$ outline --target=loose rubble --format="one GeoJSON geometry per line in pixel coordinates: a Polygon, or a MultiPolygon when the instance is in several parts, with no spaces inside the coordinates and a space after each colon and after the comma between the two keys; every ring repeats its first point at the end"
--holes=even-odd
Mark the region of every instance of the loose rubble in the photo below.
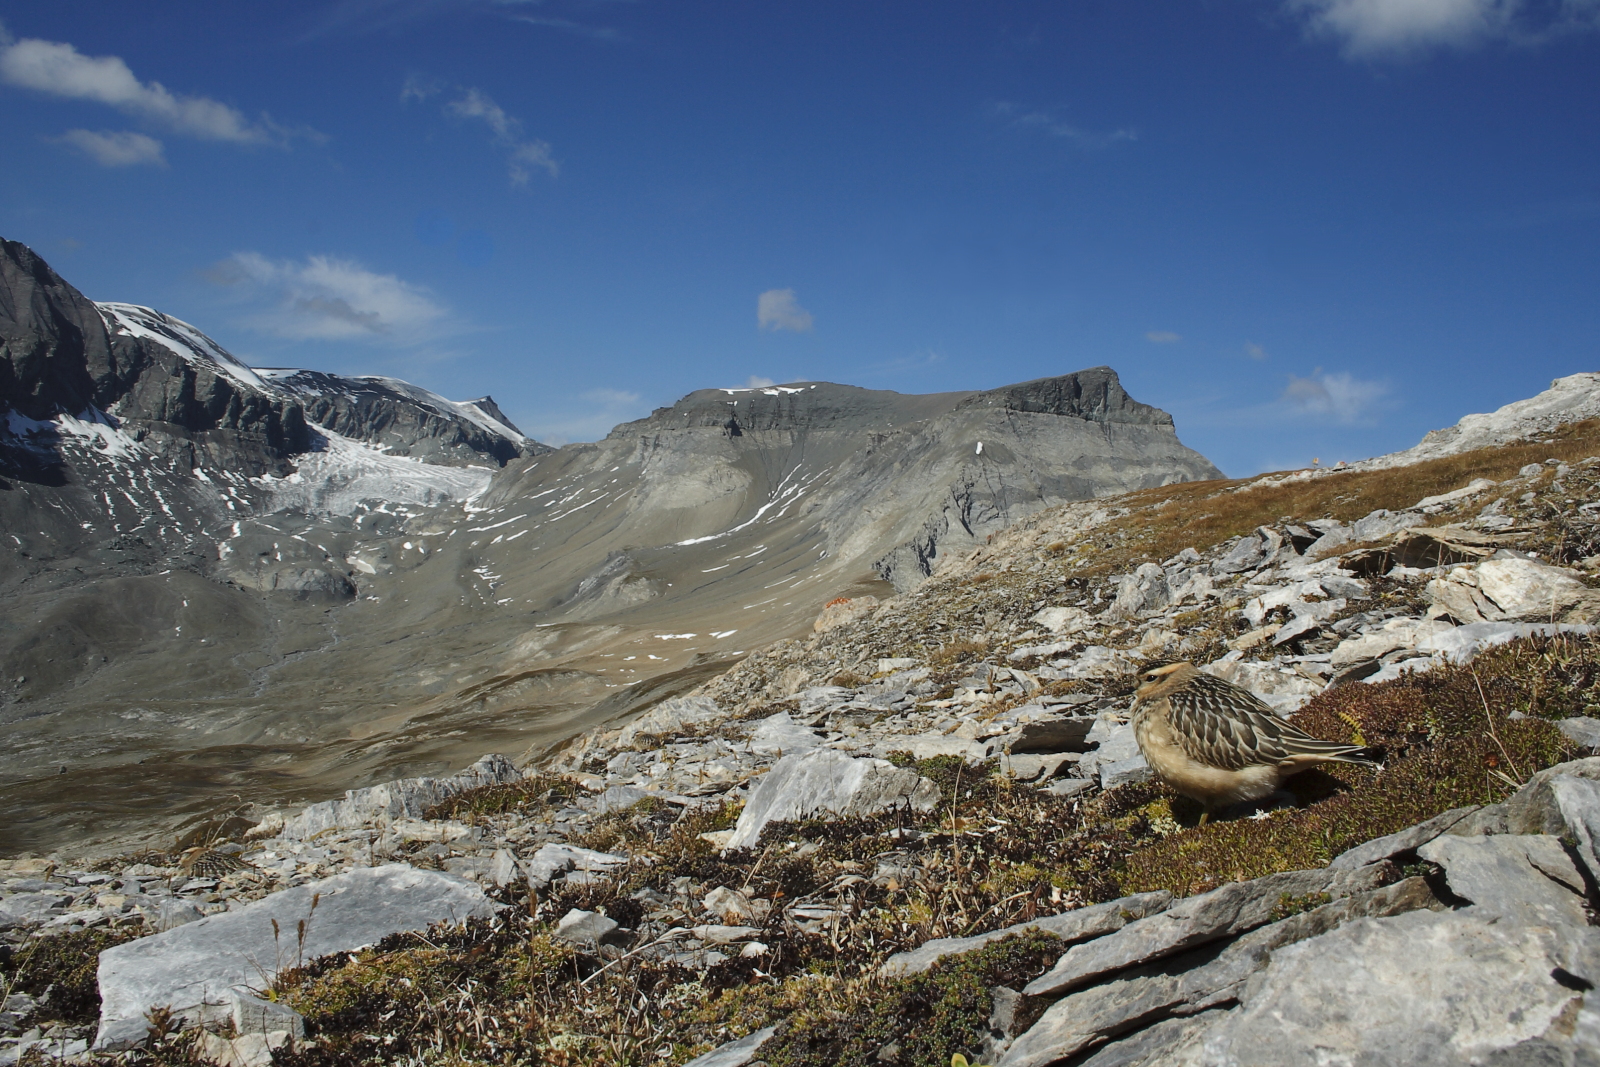
{"type": "MultiPolygon", "coordinates": [[[[1481,771],[1486,798],[1348,842],[1343,854],[1249,878],[1223,868],[1206,889],[1116,891],[1141,876],[1129,856],[1197,835],[1192,816],[1153,780],[1126,723],[1135,671],[1182,657],[1256,692],[1284,717],[1352,686],[1373,692],[1473,664],[1511,642],[1592,643],[1600,602],[1600,459],[1544,462],[1358,516],[1285,519],[1141,560],[1156,503],[1091,501],[1038,515],[942,570],[923,589],[880,602],[833,604],[810,636],[762,650],[695,691],[521,762],[490,755],[459,775],[374,786],[295,813],[268,813],[249,833],[208,846],[240,868],[196,878],[163,853],[93,865],[27,857],[1,862],[0,932],[13,947],[60,936],[125,940],[101,955],[101,1027],[42,1027],[31,993],[5,1000],[0,1065],[52,1041],[62,1056],[96,1056],[145,1040],[152,1007],[211,1031],[195,1049],[211,1062],[268,1063],[317,1049],[317,991],[339,974],[331,963],[285,972],[274,988],[312,1014],[273,1015],[256,996],[278,976],[292,911],[325,894],[294,963],[341,951],[352,969],[427,949],[388,936],[442,921],[462,928],[439,943],[511,944],[575,982],[567,1038],[538,1037],[551,1062],[596,1062],[577,994],[644,967],[658,1012],[634,1040],[662,1064],[809,1063],[805,1033],[849,1016],[857,1042],[873,1025],[857,984],[977,982],[963,1010],[983,1016],[965,1045],[938,1029],[884,1038],[859,1062],[910,1063],[929,1040],[1002,1065],[1296,1062],[1279,1044],[1423,1063],[1537,1050],[1565,1063],[1600,1047],[1600,1021],[1582,995],[1600,979],[1591,887],[1600,871],[1600,758],[1539,770],[1514,744],[1481,771]],[[348,886],[409,871],[429,883],[440,906],[369,924],[325,921],[348,886]],[[192,996],[123,977],[163,946],[204,946],[211,931],[253,921],[251,949],[193,951],[181,968],[192,996]],[[1410,968],[1461,999],[1429,1028],[1406,1028],[1433,996],[1410,968]],[[1380,1005],[1350,975],[1362,966],[1406,988],[1380,1005]],[[745,987],[752,1007],[694,1022],[745,987]],[[1029,824],[1047,828],[1056,870],[1044,869],[1029,824]],[[951,887],[965,878],[985,906],[974,916],[951,887]],[[252,916],[279,918],[278,941],[252,916]]],[[[1600,720],[1571,712],[1538,736],[1542,751],[1583,756],[1600,744],[1600,720]]],[[[1208,839],[1271,827],[1307,801],[1283,795],[1232,817],[1208,839]]]]}

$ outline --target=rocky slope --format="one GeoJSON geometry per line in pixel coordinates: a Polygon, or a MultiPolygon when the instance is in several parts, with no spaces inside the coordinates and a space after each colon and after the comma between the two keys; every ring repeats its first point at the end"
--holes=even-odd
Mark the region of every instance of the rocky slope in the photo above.
{"type": "Polygon", "coordinates": [[[1179,442],[1169,417],[1128,397],[1107,367],[989,391],[917,397],[818,382],[756,390],[702,390],[595,443],[554,450],[523,438],[488,399],[457,404],[400,381],[247,367],[193,327],[143,307],[88,302],[21,244],[0,248],[0,333],[5,345],[0,519],[11,536],[0,579],[11,608],[0,622],[0,720],[10,732],[0,793],[0,849],[118,835],[152,817],[192,818],[234,793],[254,801],[331,795],[349,782],[446,768],[487,747],[549,745],[587,725],[688,689],[752,648],[800,631],[830,599],[914,587],[943,559],[1050,505],[1220,474],[1179,442]]]}
{"type": "Polygon", "coordinates": [[[1600,747],[1600,424],[1557,425],[1534,440],[1392,468],[1169,486],[1041,511],[939,567],[929,581],[897,597],[830,605],[805,639],[776,642],[694,689],[516,765],[488,756],[457,777],[404,779],[308,807],[198,825],[178,849],[81,864],[24,858],[12,862],[0,911],[16,944],[46,929],[61,961],[18,975],[17,1042],[112,1049],[144,1035],[143,1012],[158,1003],[199,1024],[205,996],[224,1002],[234,1026],[169,1034],[147,1054],[171,1063],[198,1051],[215,1062],[427,1061],[806,1065],[948,1063],[953,1052],[998,1065],[1384,1062],[1589,1064],[1600,1054],[1600,943],[1595,934],[1600,747]],[[1269,800],[1198,826],[1199,809],[1152,780],[1123,721],[1137,667],[1185,657],[1254,690],[1312,734],[1380,748],[1383,766],[1306,772],[1269,800]],[[274,971],[277,1006],[269,1011],[233,990],[237,931],[254,914],[292,921],[318,890],[389,902],[408,867],[429,871],[383,930],[309,927],[326,962],[274,971]],[[83,955],[123,941],[102,958],[98,990],[84,986],[83,955]],[[493,921],[448,925],[490,906],[475,890],[506,904],[493,921]],[[79,992],[40,1004],[48,985],[79,992]]]}

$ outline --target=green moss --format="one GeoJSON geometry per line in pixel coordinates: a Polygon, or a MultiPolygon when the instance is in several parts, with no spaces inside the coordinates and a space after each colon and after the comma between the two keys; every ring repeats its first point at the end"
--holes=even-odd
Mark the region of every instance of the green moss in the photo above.
{"type": "Polygon", "coordinates": [[[927,972],[901,979],[861,984],[852,1002],[837,1008],[813,1008],[791,1015],[762,1051],[762,1059],[773,1067],[878,1067],[877,1053],[887,1044],[899,1044],[902,1064],[948,1064],[953,1054],[971,1052],[978,1045],[993,1007],[991,989],[998,985],[1018,987],[1043,971],[1062,951],[1061,941],[1048,934],[1032,933],[1003,939],[975,952],[942,960],[927,972]]]}
{"type": "Polygon", "coordinates": [[[100,1001],[97,982],[98,955],[101,951],[139,936],[145,932],[135,927],[113,931],[94,929],[33,938],[21,945],[8,947],[9,953],[0,958],[0,991],[43,997],[48,989],[50,996],[44,1015],[47,1019],[76,1026],[87,1025],[98,1020],[100,1001]]]}

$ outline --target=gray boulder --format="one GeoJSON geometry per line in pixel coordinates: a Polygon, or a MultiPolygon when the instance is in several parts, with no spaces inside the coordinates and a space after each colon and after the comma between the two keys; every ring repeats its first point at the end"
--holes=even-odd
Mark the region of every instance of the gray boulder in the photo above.
{"type": "Polygon", "coordinates": [[[1125,576],[1120,580],[1117,595],[1109,610],[1111,617],[1131,618],[1160,610],[1170,602],[1170,592],[1163,568],[1157,564],[1146,563],[1139,566],[1133,574],[1125,576]]]}
{"type": "Polygon", "coordinates": [[[1219,951],[1206,947],[1120,976],[1068,995],[1051,1006],[1033,1027],[1012,1046],[1000,1067],[1039,1067],[1068,1058],[1164,1014],[1188,1014],[1235,1001],[1246,980],[1267,965],[1276,949],[1323,934],[1356,917],[1391,915],[1440,905],[1422,878],[1410,878],[1396,884],[1347,897],[1247,933],[1219,951]]]}
{"type": "Polygon", "coordinates": [[[269,984],[279,971],[330,953],[351,951],[375,943],[392,934],[425,929],[438,923],[490,917],[495,909],[477,885],[452,876],[397,864],[360,869],[315,883],[275,893],[238,910],[214,915],[175,929],[106,949],[99,957],[98,980],[102,1004],[96,1049],[107,1050],[130,1048],[145,1039],[150,1009],[165,1006],[192,1027],[230,1000],[232,990],[269,984]]]}
{"type": "Polygon", "coordinates": [[[619,940],[625,940],[625,935],[621,935],[619,924],[613,920],[596,912],[577,909],[572,909],[559,920],[555,933],[556,937],[578,944],[596,947],[602,944],[611,944],[619,940]]]}
{"type": "Polygon", "coordinates": [[[675,735],[687,728],[722,719],[726,714],[708,697],[673,697],[659,703],[623,728],[617,740],[617,747],[621,749],[635,748],[644,738],[675,735]]]}
{"type": "Polygon", "coordinates": [[[1457,1067],[1465,1063],[1569,1064],[1575,1037],[1593,1039],[1598,1021],[1577,990],[1600,981],[1600,931],[1588,927],[1560,929],[1467,912],[1443,913],[1420,911],[1394,917],[1356,919],[1324,935],[1279,949],[1241,994],[1242,1008],[1219,1017],[1173,1064],[1242,1067],[1321,1067],[1330,1064],[1404,1064],[1408,1067],[1457,1067]],[[1553,1046],[1554,1058],[1517,1058],[1518,1046],[1543,1040],[1553,1046]]]}
{"type": "Polygon", "coordinates": [[[935,784],[912,771],[878,759],[852,757],[835,749],[818,749],[807,753],[783,757],[759,783],[744,809],[725,848],[732,850],[754,846],[768,822],[792,820],[827,814],[848,817],[870,815],[897,808],[928,812],[938,804],[939,792],[935,784]]]}
{"type": "Polygon", "coordinates": [[[628,864],[629,856],[611,854],[569,845],[552,843],[541,846],[533,855],[522,862],[529,884],[541,890],[556,879],[570,871],[576,870],[601,875],[611,875],[628,864]]]}
{"type": "Polygon", "coordinates": [[[821,745],[823,739],[812,730],[795,723],[787,712],[781,712],[756,722],[749,741],[752,753],[767,756],[780,756],[808,751],[821,745]]]}
{"type": "Polygon", "coordinates": [[[522,774],[508,757],[490,753],[459,774],[445,778],[424,777],[403,779],[368,788],[347,791],[343,799],[310,805],[299,814],[285,821],[280,837],[303,839],[335,827],[358,827],[371,822],[386,824],[400,818],[419,819],[429,807],[461,792],[483,786],[505,784],[521,780],[522,774]]]}

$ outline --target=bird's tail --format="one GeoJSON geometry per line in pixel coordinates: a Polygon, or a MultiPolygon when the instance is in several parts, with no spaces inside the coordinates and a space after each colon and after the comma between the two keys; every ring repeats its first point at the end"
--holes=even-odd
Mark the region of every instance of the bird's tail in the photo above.
{"type": "Polygon", "coordinates": [[[1375,751],[1369,747],[1312,738],[1295,739],[1289,747],[1289,757],[1292,762],[1307,765],[1325,762],[1338,762],[1368,767],[1378,767],[1375,751]]]}

